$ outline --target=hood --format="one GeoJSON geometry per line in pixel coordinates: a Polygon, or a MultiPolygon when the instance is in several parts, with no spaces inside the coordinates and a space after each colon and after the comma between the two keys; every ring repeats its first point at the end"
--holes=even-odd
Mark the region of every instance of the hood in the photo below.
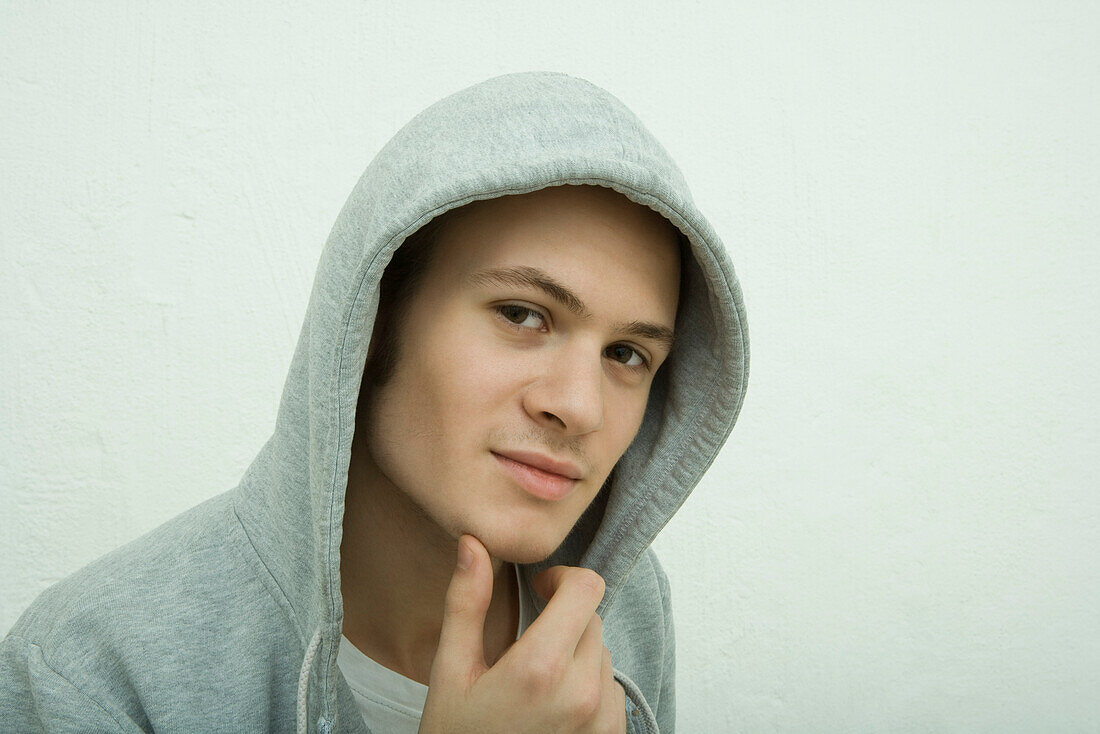
{"type": "MultiPolygon", "coordinates": [[[[299,685],[299,730],[305,730],[307,707],[326,725],[335,715],[336,662],[343,618],[339,565],[344,503],[358,396],[379,299],[379,287],[384,268],[407,237],[441,213],[471,202],[566,184],[592,184],[610,188],[666,217],[683,235],[694,257],[685,264],[673,351],[654,378],[642,425],[610,479],[558,549],[541,563],[519,566],[527,584],[539,571],[556,564],[593,568],[606,580],[606,594],[596,612],[603,616],[644,551],[692,492],[731,432],[744,400],[749,356],[746,316],[740,286],[720,238],[695,205],[681,173],[664,148],[615,96],[583,79],[553,71],[500,75],[452,94],[415,115],[374,157],[345,203],[322,250],[304,321],[282,394],[274,432],[244,475],[237,512],[259,554],[281,589],[305,651],[299,685]]],[[[546,603],[535,598],[539,613],[546,603]]]]}

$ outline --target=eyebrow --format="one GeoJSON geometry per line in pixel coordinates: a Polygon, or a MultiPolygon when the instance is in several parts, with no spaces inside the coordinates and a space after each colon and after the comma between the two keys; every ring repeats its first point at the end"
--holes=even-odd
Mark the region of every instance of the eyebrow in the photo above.
{"type": "MultiPolygon", "coordinates": [[[[513,266],[507,267],[482,269],[467,275],[465,279],[469,284],[478,287],[496,285],[536,288],[562,305],[579,318],[586,320],[592,319],[592,314],[574,292],[541,269],[529,266],[513,266]]],[[[670,352],[674,341],[674,331],[670,327],[654,323],[634,320],[627,322],[618,322],[611,327],[614,331],[640,338],[653,340],[670,352]]]]}

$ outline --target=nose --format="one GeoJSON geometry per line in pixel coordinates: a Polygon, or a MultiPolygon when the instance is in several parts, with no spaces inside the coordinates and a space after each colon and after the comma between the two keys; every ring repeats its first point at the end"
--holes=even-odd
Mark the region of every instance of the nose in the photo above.
{"type": "Polygon", "coordinates": [[[524,406],[528,414],[539,424],[570,436],[582,435],[598,430],[602,427],[604,408],[603,383],[604,369],[599,349],[579,342],[558,349],[546,354],[545,370],[524,395],[524,406]]]}

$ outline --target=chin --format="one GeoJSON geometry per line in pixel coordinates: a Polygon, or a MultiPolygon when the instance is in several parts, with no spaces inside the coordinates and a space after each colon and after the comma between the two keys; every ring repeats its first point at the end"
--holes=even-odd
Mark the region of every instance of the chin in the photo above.
{"type": "Polygon", "coordinates": [[[481,533],[471,530],[459,532],[458,537],[464,532],[476,536],[482,543],[492,558],[520,565],[536,563],[544,560],[551,555],[563,541],[565,537],[550,537],[546,534],[532,534],[525,532],[521,526],[505,528],[503,521],[497,527],[481,533]]]}

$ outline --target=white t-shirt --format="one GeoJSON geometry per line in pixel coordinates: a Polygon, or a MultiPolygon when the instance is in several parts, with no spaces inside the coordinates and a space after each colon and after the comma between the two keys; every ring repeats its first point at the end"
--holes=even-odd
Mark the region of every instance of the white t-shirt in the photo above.
{"type": "MultiPolygon", "coordinates": [[[[358,707],[370,731],[376,734],[417,734],[428,687],[387,668],[364,654],[342,634],[337,661],[339,667],[348,683],[358,707]]],[[[515,569],[519,591],[519,626],[516,639],[520,637],[528,625],[528,607],[518,566],[511,564],[515,569]]]]}

